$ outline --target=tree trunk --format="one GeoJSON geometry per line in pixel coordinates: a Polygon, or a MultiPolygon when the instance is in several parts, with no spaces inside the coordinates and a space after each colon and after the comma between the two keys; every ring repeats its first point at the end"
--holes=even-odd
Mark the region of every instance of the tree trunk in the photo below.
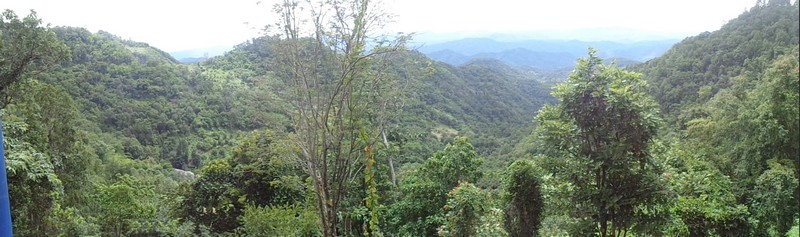
{"type": "MultiPolygon", "coordinates": [[[[601,236],[603,237],[607,237],[607,227],[608,229],[607,222],[605,220],[601,220],[600,223],[601,227],[601,236]]],[[[604,216],[606,215],[602,214],[600,215],[604,216]]],[[[602,218],[600,219],[604,219],[606,218],[602,218]]]]}
{"type": "MultiPolygon", "coordinates": [[[[396,176],[395,169],[393,164],[393,160],[392,156],[389,156],[388,160],[390,169],[391,177],[392,184],[396,186],[397,184],[396,180],[396,176]]],[[[382,139],[384,144],[386,148],[389,148],[389,144],[386,136],[384,131],[381,131],[382,139]]]]}

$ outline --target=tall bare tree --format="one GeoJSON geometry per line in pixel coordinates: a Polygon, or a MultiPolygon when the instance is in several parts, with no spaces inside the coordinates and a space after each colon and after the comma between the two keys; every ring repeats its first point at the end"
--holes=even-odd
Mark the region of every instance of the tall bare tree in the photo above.
{"type": "MultiPolygon", "coordinates": [[[[348,194],[348,188],[356,184],[366,161],[365,151],[371,151],[380,139],[387,122],[402,103],[402,84],[389,70],[392,56],[401,51],[409,37],[399,34],[394,36],[372,35],[372,31],[381,28],[391,17],[377,7],[375,2],[368,0],[285,0],[273,8],[281,18],[275,27],[281,31],[274,49],[275,57],[273,68],[279,76],[288,80],[293,87],[294,123],[297,144],[301,151],[299,161],[313,181],[324,236],[335,236],[340,234],[339,223],[343,200],[348,194]]],[[[371,221],[368,229],[378,229],[371,221]]]]}

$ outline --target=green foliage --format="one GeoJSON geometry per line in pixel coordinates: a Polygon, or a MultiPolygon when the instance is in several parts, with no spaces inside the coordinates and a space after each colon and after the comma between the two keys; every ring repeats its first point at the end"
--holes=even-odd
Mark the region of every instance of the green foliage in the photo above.
{"type": "Polygon", "coordinates": [[[499,208],[487,208],[481,218],[480,225],[477,230],[476,236],[495,237],[512,236],[503,228],[503,224],[502,224],[505,214],[503,210],[499,208]]]}
{"type": "Polygon", "coordinates": [[[513,236],[536,236],[541,226],[541,220],[544,207],[543,197],[540,188],[541,183],[534,166],[533,162],[526,160],[517,160],[510,165],[507,170],[504,185],[506,191],[505,200],[507,204],[506,213],[504,220],[504,228],[513,236]]]}
{"type": "Polygon", "coordinates": [[[786,232],[791,224],[791,216],[797,213],[797,204],[782,208],[778,211],[766,211],[773,209],[767,200],[774,200],[780,196],[796,201],[800,193],[800,189],[790,184],[800,176],[796,165],[791,165],[775,170],[776,164],[797,164],[800,153],[800,131],[797,118],[800,117],[798,95],[800,78],[796,72],[800,69],[796,46],[791,53],[779,57],[770,64],[763,74],[744,74],[733,79],[731,87],[720,91],[707,103],[702,107],[705,115],[688,122],[685,132],[690,147],[698,153],[709,157],[715,167],[732,180],[732,190],[737,203],[749,206],[750,215],[758,220],[752,227],[758,235],[766,235],[779,236],[786,232]],[[789,171],[782,177],[776,174],[789,171]],[[794,193],[790,198],[785,192],[794,193]],[[792,186],[794,191],[784,189],[792,186]],[[793,178],[786,175],[793,172],[793,178]]]}
{"type": "Polygon", "coordinates": [[[93,234],[100,233],[100,226],[93,223],[87,218],[80,214],[80,211],[75,208],[71,207],[64,208],[59,205],[55,205],[53,216],[56,221],[54,228],[58,230],[60,236],[89,236],[93,234]]]}
{"type": "Polygon", "coordinates": [[[791,229],[787,232],[786,237],[796,237],[800,236],[800,224],[798,224],[800,219],[796,218],[795,217],[794,223],[791,229]]]}
{"type": "Polygon", "coordinates": [[[155,218],[157,208],[151,200],[156,194],[153,186],[148,185],[130,176],[120,176],[116,182],[108,185],[98,185],[97,192],[94,198],[100,211],[99,219],[101,220],[102,232],[104,236],[115,236],[130,235],[138,233],[148,233],[154,229],[154,223],[149,222],[155,218]]]}
{"type": "Polygon", "coordinates": [[[233,156],[228,159],[222,159],[211,161],[202,167],[199,178],[193,181],[190,188],[183,194],[184,198],[181,205],[185,216],[197,223],[208,226],[213,232],[232,232],[240,226],[238,219],[242,216],[247,206],[261,207],[269,205],[287,205],[303,199],[305,185],[300,177],[292,157],[286,155],[291,149],[285,142],[269,131],[257,131],[241,141],[240,145],[233,149],[233,156]]]}
{"type": "Polygon", "coordinates": [[[236,181],[233,185],[242,192],[246,202],[254,205],[281,204],[287,204],[303,198],[304,185],[301,181],[301,170],[297,167],[292,144],[282,135],[276,135],[268,129],[254,132],[240,141],[239,145],[233,149],[230,162],[236,181]]]}
{"type": "Polygon", "coordinates": [[[2,116],[7,119],[3,124],[4,133],[3,142],[6,151],[5,158],[9,188],[9,194],[12,213],[13,227],[17,230],[15,234],[21,236],[35,236],[41,234],[54,234],[56,230],[52,229],[51,216],[59,198],[63,193],[62,182],[55,173],[52,157],[43,152],[36,149],[33,144],[18,138],[27,132],[27,123],[9,120],[7,116],[2,116]]]}
{"type": "MultiPolygon", "coordinates": [[[[15,82],[23,78],[26,73],[33,71],[42,70],[48,66],[61,60],[68,54],[67,48],[58,40],[53,32],[42,24],[42,20],[38,18],[35,11],[31,11],[29,15],[21,20],[12,10],[5,10],[0,18],[0,62],[0,93],[3,93],[11,85],[15,82]]],[[[7,101],[3,101],[4,106],[7,101]]]]}
{"type": "Polygon", "coordinates": [[[261,207],[247,206],[241,219],[243,230],[250,236],[321,236],[320,228],[316,211],[312,208],[296,205],[279,205],[277,206],[261,207]]]}
{"type": "MultiPolygon", "coordinates": [[[[35,76],[38,80],[63,88],[72,96],[79,111],[102,132],[115,134],[114,139],[108,142],[119,143],[125,153],[136,159],[149,159],[168,160],[175,168],[186,169],[199,168],[203,161],[225,157],[244,132],[266,127],[282,131],[288,127],[287,102],[273,91],[280,91],[282,83],[274,78],[243,69],[235,73],[224,72],[235,76],[218,79],[215,72],[231,66],[221,59],[218,64],[190,66],[177,64],[164,53],[145,44],[123,40],[106,32],[91,33],[83,29],[63,27],[51,29],[72,51],[72,61],[60,65],[35,76]]],[[[247,48],[268,48],[265,41],[247,48]]],[[[239,54],[249,54],[243,49],[237,49],[239,54]]]]}
{"type": "Polygon", "coordinates": [[[555,102],[553,98],[548,95],[549,90],[546,86],[533,79],[524,72],[496,61],[482,61],[478,60],[451,70],[464,81],[464,86],[453,86],[458,94],[456,101],[464,104],[461,108],[464,114],[472,114],[463,117],[464,127],[457,130],[462,130],[464,136],[470,137],[476,149],[483,156],[494,155],[503,158],[503,162],[496,162],[492,159],[486,162],[491,161],[492,168],[500,170],[506,167],[511,158],[505,157],[510,151],[512,145],[533,129],[533,124],[530,118],[535,116],[536,111],[546,103],[555,102]]]}
{"type": "Polygon", "coordinates": [[[441,236],[456,236],[460,237],[477,236],[477,232],[481,218],[485,211],[485,206],[486,194],[474,185],[467,182],[462,182],[447,194],[447,203],[444,207],[446,221],[440,228],[438,234],[441,236]]]}
{"type": "Polygon", "coordinates": [[[639,211],[664,202],[660,197],[664,191],[663,183],[659,176],[660,168],[652,163],[648,147],[658,127],[657,104],[644,93],[646,85],[640,78],[638,74],[621,70],[613,66],[603,65],[601,59],[595,56],[594,50],[590,49],[589,58],[579,59],[575,69],[566,82],[555,87],[553,95],[560,100],[559,106],[545,106],[536,118],[539,125],[537,132],[542,148],[549,160],[546,168],[564,182],[575,185],[570,198],[574,206],[569,215],[579,219],[576,234],[583,235],[597,232],[602,236],[618,236],[641,221],[639,211]]]}
{"type": "Polygon", "coordinates": [[[461,182],[467,182],[474,183],[483,175],[479,169],[483,162],[471,144],[468,138],[464,137],[457,137],[453,144],[449,144],[441,151],[437,152],[422,166],[418,172],[427,176],[427,177],[440,183],[446,187],[455,187],[461,182]]]}
{"type": "Polygon", "coordinates": [[[718,235],[723,236],[746,236],[750,231],[747,218],[747,206],[738,204],[733,192],[731,180],[720,172],[711,164],[688,152],[678,150],[675,155],[680,158],[670,161],[675,164],[676,168],[664,173],[672,190],[678,195],[676,202],[672,208],[673,213],[680,223],[671,225],[667,230],[668,235],[695,236],[718,235]]]}
{"type": "Polygon", "coordinates": [[[786,165],[781,164],[774,160],[770,160],[769,164],[770,169],[762,173],[756,181],[755,192],[752,206],[754,217],[759,220],[757,229],[764,231],[769,236],[783,236],[787,234],[793,223],[797,213],[798,205],[791,205],[799,202],[794,193],[798,186],[798,179],[794,176],[792,167],[797,163],[786,165]]]}
{"type": "Polygon", "coordinates": [[[185,194],[182,205],[188,217],[194,222],[208,226],[212,230],[216,232],[224,232],[231,231],[240,226],[237,220],[245,206],[239,201],[240,197],[238,191],[235,187],[235,177],[228,159],[221,159],[207,163],[201,170],[200,177],[193,182],[190,193],[185,194]]]}
{"type": "Polygon", "coordinates": [[[474,148],[466,137],[458,137],[453,144],[449,144],[442,150],[437,152],[420,168],[405,179],[401,180],[400,188],[401,196],[399,201],[391,205],[389,224],[397,229],[389,229],[388,232],[414,236],[431,236],[436,235],[438,227],[442,226],[446,220],[442,207],[447,203],[447,193],[462,182],[476,182],[482,174],[479,170],[482,160],[477,154],[474,148]]]}
{"type": "Polygon", "coordinates": [[[366,158],[364,169],[364,182],[366,185],[366,197],[364,198],[365,206],[369,211],[369,220],[364,226],[364,236],[382,236],[379,221],[379,200],[375,170],[375,163],[376,163],[372,147],[369,146],[365,148],[365,160],[366,158]]]}

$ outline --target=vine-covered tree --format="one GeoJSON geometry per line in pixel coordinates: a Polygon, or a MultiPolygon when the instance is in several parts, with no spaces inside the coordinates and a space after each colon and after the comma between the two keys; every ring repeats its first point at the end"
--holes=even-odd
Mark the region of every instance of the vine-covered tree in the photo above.
{"type": "Polygon", "coordinates": [[[590,49],[588,58],[579,59],[576,67],[566,82],[554,87],[553,95],[561,102],[556,106],[547,106],[542,109],[536,119],[539,125],[537,132],[543,150],[547,156],[549,170],[574,187],[571,197],[573,205],[570,215],[577,219],[576,235],[623,236],[637,224],[637,219],[648,205],[657,205],[664,189],[659,168],[655,166],[648,151],[648,146],[655,135],[658,127],[657,104],[645,94],[645,84],[639,74],[618,69],[615,65],[605,66],[594,50],[590,49]]]}
{"type": "Polygon", "coordinates": [[[533,163],[527,160],[517,160],[509,166],[504,182],[506,192],[505,197],[507,204],[506,214],[504,222],[504,226],[509,234],[516,237],[531,236],[537,236],[537,232],[541,225],[541,217],[544,203],[542,194],[540,191],[541,182],[535,171],[533,163]]]}

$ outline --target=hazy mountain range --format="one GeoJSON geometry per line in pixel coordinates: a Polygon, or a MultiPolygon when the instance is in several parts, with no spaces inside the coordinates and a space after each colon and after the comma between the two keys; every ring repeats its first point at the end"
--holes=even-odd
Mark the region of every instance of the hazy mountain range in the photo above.
{"type": "Polygon", "coordinates": [[[193,49],[177,51],[169,52],[170,55],[177,60],[183,63],[193,63],[205,60],[212,57],[222,55],[227,52],[233,49],[233,45],[223,45],[219,46],[212,46],[210,47],[193,49]]]}
{"type": "Polygon", "coordinates": [[[478,59],[496,59],[513,66],[526,67],[539,71],[553,71],[566,68],[570,68],[574,66],[577,58],[586,55],[589,47],[593,47],[599,51],[599,55],[605,58],[616,59],[619,65],[624,65],[647,61],[661,55],[679,40],[675,39],[632,42],[612,41],[548,40],[536,40],[504,41],[488,38],[467,38],[440,43],[419,45],[417,49],[433,59],[454,65],[460,65],[478,59]]]}
{"type": "MultiPolygon", "coordinates": [[[[661,55],[670,47],[684,37],[680,35],[627,29],[605,28],[598,28],[570,31],[564,30],[521,32],[459,32],[439,33],[425,32],[415,34],[411,46],[436,60],[455,65],[461,65],[474,59],[483,58],[497,59],[513,66],[529,67],[549,71],[572,67],[577,57],[585,55],[587,48],[591,46],[599,50],[601,56],[609,58],[617,58],[620,64],[642,62],[661,55]]],[[[195,63],[215,56],[219,56],[233,49],[233,45],[223,45],[169,52],[172,57],[183,63],[195,63]]]]}

